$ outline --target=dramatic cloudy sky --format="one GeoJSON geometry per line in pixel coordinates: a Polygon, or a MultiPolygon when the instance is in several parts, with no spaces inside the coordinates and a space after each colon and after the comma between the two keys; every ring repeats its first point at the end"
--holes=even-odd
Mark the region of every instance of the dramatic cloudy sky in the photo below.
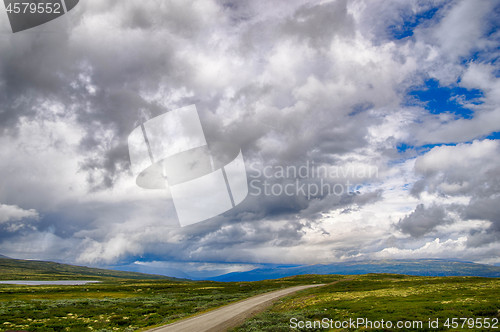
{"type": "Polygon", "coordinates": [[[10,33],[5,11],[0,9],[0,253],[15,258],[43,259],[96,266],[118,266],[177,275],[204,276],[249,269],[260,264],[307,264],[383,258],[451,258],[500,265],[500,29],[499,1],[397,0],[276,1],[82,0],[74,10],[58,20],[24,32],[10,33]],[[196,103],[211,152],[223,162],[240,147],[246,163],[250,194],[242,204],[224,215],[181,229],[168,190],[148,190],[137,187],[131,171],[126,137],[140,123],[167,111],[196,103]],[[264,193],[264,183],[274,186],[327,185],[345,189],[343,193],[305,195],[300,191],[295,195],[264,193]],[[327,177],[284,177],[273,172],[281,167],[324,167],[337,173],[327,177]]]}

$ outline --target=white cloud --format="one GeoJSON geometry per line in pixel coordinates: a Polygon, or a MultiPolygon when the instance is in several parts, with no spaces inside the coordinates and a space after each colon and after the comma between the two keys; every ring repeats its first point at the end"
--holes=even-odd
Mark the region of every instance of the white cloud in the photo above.
{"type": "MultiPolygon", "coordinates": [[[[455,146],[444,146],[436,147],[424,155],[418,158],[415,163],[415,170],[420,173],[432,174],[441,171],[451,172],[455,170],[461,170],[464,172],[472,172],[476,173],[481,172],[496,166],[499,160],[498,151],[500,145],[498,141],[494,140],[484,140],[482,141],[475,141],[470,144],[459,144],[455,146]]],[[[466,174],[470,176],[475,174],[466,174]]],[[[464,178],[467,176],[464,173],[464,178]]]]}
{"type": "Polygon", "coordinates": [[[67,199],[81,197],[86,191],[85,175],[79,172],[78,144],[81,137],[82,131],[72,118],[60,119],[60,112],[64,112],[62,105],[54,105],[42,103],[38,116],[31,118],[24,117],[19,120],[15,136],[0,136],[0,158],[5,161],[0,166],[0,173],[3,174],[2,185],[0,189],[0,201],[13,201],[22,206],[30,206],[40,211],[52,209],[60,202],[67,199]]]}
{"type": "Polygon", "coordinates": [[[39,215],[37,211],[33,209],[26,210],[19,207],[15,205],[10,205],[0,204],[0,223],[4,223],[12,221],[19,221],[23,219],[38,219],[39,215]]]}
{"type": "Polygon", "coordinates": [[[442,55],[454,61],[461,56],[466,56],[474,50],[482,49],[486,46],[487,40],[482,38],[488,27],[488,21],[484,18],[494,9],[495,3],[490,1],[473,2],[465,0],[460,0],[448,7],[439,25],[432,30],[432,35],[438,45],[440,46],[442,55]]]}
{"type": "Polygon", "coordinates": [[[459,237],[459,238],[443,240],[438,238],[426,243],[420,247],[413,249],[402,249],[394,247],[386,248],[371,256],[377,259],[386,259],[394,257],[405,259],[410,259],[427,258],[431,257],[435,258],[452,259],[461,259],[467,261],[471,260],[481,263],[489,264],[498,263],[498,255],[496,254],[500,249],[500,245],[497,243],[492,243],[485,249],[471,248],[467,246],[467,237],[459,237]]]}

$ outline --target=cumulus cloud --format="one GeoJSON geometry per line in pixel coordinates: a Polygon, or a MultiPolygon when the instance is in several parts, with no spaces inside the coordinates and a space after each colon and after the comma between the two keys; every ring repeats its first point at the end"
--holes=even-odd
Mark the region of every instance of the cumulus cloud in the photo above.
{"type": "MultiPolygon", "coordinates": [[[[17,232],[2,231],[0,251],[15,257],[60,259],[62,250],[66,261],[94,264],[126,264],[144,260],[185,262],[247,263],[300,263],[326,262],[367,257],[418,255],[439,256],[445,243],[476,248],[470,259],[481,260],[498,244],[498,140],[484,138],[500,129],[498,63],[494,62],[499,35],[494,28],[498,12],[493,1],[475,4],[465,1],[307,1],[247,2],[206,0],[137,2],[132,0],[107,2],[91,0],[80,3],[64,22],[46,24],[51,32],[7,34],[0,35],[0,150],[2,183],[0,197],[3,225],[17,218],[38,218],[38,222],[17,232]],[[179,229],[174,207],[167,191],[147,191],[135,186],[128,159],[127,136],[137,125],[165,111],[196,103],[215,166],[226,164],[241,147],[246,162],[249,179],[257,179],[256,187],[293,185],[344,186],[342,194],[289,195],[285,193],[250,195],[243,204],[228,213],[192,227],[179,229]],[[408,92],[431,77],[442,86],[481,91],[480,103],[461,102],[474,112],[470,119],[452,117],[446,110],[436,115],[421,105],[408,105],[408,92]],[[376,173],[362,175],[344,174],[329,177],[263,176],[264,168],[313,166],[331,169],[377,169],[376,173]],[[402,145],[446,144],[450,145],[400,151],[402,145]],[[34,246],[15,245],[27,241],[34,246]]],[[[229,270],[214,264],[213,270],[229,270]]]]}
{"type": "Polygon", "coordinates": [[[484,18],[489,18],[489,14],[494,10],[495,6],[494,2],[485,2],[474,4],[468,1],[460,1],[447,6],[446,12],[436,28],[431,31],[432,36],[443,52],[442,54],[448,57],[452,60],[468,55],[471,51],[484,49],[485,44],[491,44],[491,42],[481,37],[493,27],[492,22],[484,18]]]}
{"type": "Polygon", "coordinates": [[[489,227],[475,227],[470,230],[467,244],[473,247],[485,246],[490,243],[498,241],[499,235],[498,195],[500,188],[498,178],[500,173],[499,162],[499,145],[497,140],[484,140],[455,146],[447,146],[437,147],[415,161],[415,171],[423,176],[419,182],[417,192],[432,192],[441,196],[456,197],[467,197],[467,201],[461,204],[459,210],[461,218],[465,220],[483,220],[489,223],[489,227]]]}
{"type": "Polygon", "coordinates": [[[6,238],[10,237],[17,233],[19,233],[28,229],[33,229],[33,223],[39,221],[39,215],[37,211],[33,209],[25,210],[16,205],[12,205],[0,204],[0,240],[5,237],[6,238]]]}
{"type": "Polygon", "coordinates": [[[490,177],[498,172],[499,155],[498,154],[500,146],[497,140],[483,140],[465,144],[461,144],[454,146],[446,146],[436,147],[421,157],[418,157],[415,163],[415,171],[419,174],[424,175],[427,187],[429,191],[438,192],[443,194],[452,195],[467,194],[474,190],[476,194],[489,195],[497,192],[499,188],[495,186],[495,179],[490,177]]]}
{"type": "Polygon", "coordinates": [[[17,221],[25,218],[32,219],[37,219],[40,217],[35,209],[25,210],[15,205],[10,205],[0,204],[0,223],[5,223],[11,221],[17,221]]]}
{"type": "Polygon", "coordinates": [[[428,233],[440,225],[441,225],[453,222],[447,215],[443,207],[441,206],[432,206],[426,209],[423,204],[419,204],[413,212],[397,223],[396,227],[402,232],[410,235],[413,237],[419,237],[428,233]]]}

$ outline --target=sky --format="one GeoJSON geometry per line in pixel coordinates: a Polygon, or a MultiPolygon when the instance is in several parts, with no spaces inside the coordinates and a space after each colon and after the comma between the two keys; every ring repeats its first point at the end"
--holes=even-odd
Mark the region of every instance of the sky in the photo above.
{"type": "Polygon", "coordinates": [[[12,34],[5,11],[0,10],[0,254],[23,259],[41,259],[88,266],[111,267],[189,277],[207,277],[230,272],[250,270],[263,264],[313,264],[359,260],[441,258],[500,265],[500,5],[497,1],[399,0],[272,1],[178,0],[155,1],[121,0],[83,0],[63,17],[33,29],[12,34]],[[147,190],[136,185],[131,169],[127,139],[134,128],[165,112],[195,103],[208,145],[219,166],[228,162],[235,151],[243,151],[250,193],[242,203],[222,215],[190,226],[180,227],[169,189],[147,190]]]}

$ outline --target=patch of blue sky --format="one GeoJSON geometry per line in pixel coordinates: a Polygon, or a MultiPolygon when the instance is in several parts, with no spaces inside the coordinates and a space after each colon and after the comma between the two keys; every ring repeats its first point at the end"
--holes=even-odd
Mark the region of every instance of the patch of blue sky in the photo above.
{"type": "Polygon", "coordinates": [[[486,139],[497,140],[495,139],[500,139],[500,132],[494,132],[490,134],[486,137],[486,139]]]}
{"type": "Polygon", "coordinates": [[[429,144],[418,146],[416,146],[402,142],[396,146],[397,151],[400,153],[405,153],[409,151],[413,151],[418,155],[424,154],[425,153],[431,150],[432,148],[440,146],[455,146],[458,144],[454,143],[446,143],[429,144]]]}
{"type": "MultiPolygon", "coordinates": [[[[409,158],[424,154],[431,150],[435,147],[444,146],[456,146],[458,143],[443,143],[429,144],[418,146],[412,145],[405,142],[401,142],[396,145],[396,149],[399,154],[408,155],[409,158]]],[[[500,132],[494,132],[484,137],[478,137],[478,139],[484,139],[495,140],[500,139],[500,132]]],[[[402,162],[406,160],[404,157],[401,161],[402,162]]],[[[472,143],[472,141],[467,141],[466,143],[472,143]]]]}
{"type": "MultiPolygon", "coordinates": [[[[477,50],[473,52],[467,56],[462,58],[460,63],[465,66],[472,62],[479,63],[495,65],[499,63],[500,57],[500,46],[496,46],[497,47],[492,47],[481,50],[477,50]]],[[[500,39],[496,42],[500,45],[500,39]]],[[[494,74],[498,77],[498,71],[494,74]]]]}
{"type": "Polygon", "coordinates": [[[407,191],[411,189],[413,184],[414,183],[405,183],[401,188],[403,191],[407,191]]]}
{"type": "Polygon", "coordinates": [[[398,144],[397,144],[396,148],[399,153],[405,153],[407,151],[415,148],[415,146],[402,142],[398,144]]]}
{"type": "Polygon", "coordinates": [[[399,24],[394,24],[387,27],[388,32],[393,38],[398,39],[402,39],[413,36],[414,30],[417,26],[422,25],[422,23],[433,19],[435,15],[438,11],[440,7],[437,7],[412,15],[403,16],[403,21],[399,24]]]}
{"type": "Polygon", "coordinates": [[[462,118],[469,119],[473,117],[474,111],[466,106],[469,105],[478,105],[482,103],[483,92],[478,89],[466,89],[458,86],[446,87],[440,86],[438,81],[434,79],[429,79],[424,84],[424,86],[408,92],[407,106],[414,106],[418,105],[423,107],[433,114],[450,113],[455,114],[455,118],[462,118]]]}
{"type": "Polygon", "coordinates": [[[406,162],[407,160],[415,158],[426,153],[431,150],[435,147],[440,146],[456,146],[458,143],[447,143],[429,144],[418,146],[412,145],[408,143],[404,142],[400,142],[396,146],[397,151],[400,156],[399,158],[390,160],[388,163],[389,166],[392,166],[406,162]]]}

